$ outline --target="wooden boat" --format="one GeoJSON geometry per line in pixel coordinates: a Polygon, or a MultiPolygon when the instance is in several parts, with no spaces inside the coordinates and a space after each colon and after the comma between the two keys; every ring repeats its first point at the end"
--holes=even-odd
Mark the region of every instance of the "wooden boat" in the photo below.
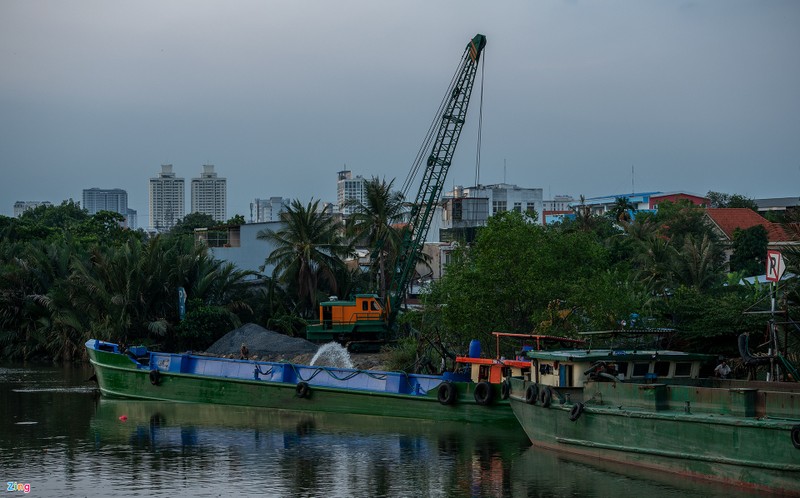
{"type": "Polygon", "coordinates": [[[167,401],[222,404],[282,409],[466,422],[519,427],[508,403],[509,376],[523,376],[530,365],[529,361],[499,360],[465,357],[457,357],[458,371],[434,375],[413,374],[233,359],[189,354],[175,354],[149,351],[143,346],[132,347],[124,351],[116,344],[93,339],[85,343],[102,394],[106,396],[167,401]]]}
{"type": "Polygon", "coordinates": [[[589,349],[533,350],[526,353],[532,362],[531,376],[511,379],[511,406],[533,445],[580,456],[672,472],[694,478],[709,479],[754,489],[800,495],[800,384],[787,382],[741,381],[701,377],[701,368],[714,361],[714,356],[656,349],[589,349]]]}

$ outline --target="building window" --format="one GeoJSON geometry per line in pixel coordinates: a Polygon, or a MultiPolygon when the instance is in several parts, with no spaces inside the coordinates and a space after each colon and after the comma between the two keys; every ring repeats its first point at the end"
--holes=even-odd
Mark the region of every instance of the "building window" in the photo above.
{"type": "Polygon", "coordinates": [[[454,200],[453,204],[452,213],[452,219],[455,221],[461,221],[463,214],[463,206],[461,200],[454,200]]]}

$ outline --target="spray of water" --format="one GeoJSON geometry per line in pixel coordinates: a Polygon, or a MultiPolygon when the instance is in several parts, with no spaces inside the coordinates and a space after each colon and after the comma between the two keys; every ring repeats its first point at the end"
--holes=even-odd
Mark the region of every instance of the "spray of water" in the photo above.
{"type": "Polygon", "coordinates": [[[318,350],[311,360],[310,365],[314,366],[319,362],[320,366],[327,366],[339,368],[347,368],[352,369],[354,367],[349,354],[347,350],[339,344],[334,342],[321,345],[318,350]]]}

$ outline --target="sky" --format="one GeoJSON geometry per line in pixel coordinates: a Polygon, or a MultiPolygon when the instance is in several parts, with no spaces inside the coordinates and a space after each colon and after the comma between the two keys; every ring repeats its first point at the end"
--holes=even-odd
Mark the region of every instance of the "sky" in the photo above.
{"type": "Polygon", "coordinates": [[[402,185],[469,40],[479,32],[488,39],[466,122],[446,185],[510,183],[527,188],[542,188],[545,199],[561,194],[588,197],[650,191],[725,192],[755,198],[800,196],[800,2],[769,0],[472,1],[274,0],[117,0],[1,0],[0,11],[0,215],[12,216],[15,200],[81,201],[83,188],[124,188],[143,228],[148,220],[148,181],[168,162],[187,184],[209,163],[228,183],[228,217],[241,213],[249,221],[252,199],[279,196],[302,201],[336,201],[336,173],[344,168],[366,178],[379,177],[402,185]],[[480,120],[480,170],[475,173],[480,120]]]}

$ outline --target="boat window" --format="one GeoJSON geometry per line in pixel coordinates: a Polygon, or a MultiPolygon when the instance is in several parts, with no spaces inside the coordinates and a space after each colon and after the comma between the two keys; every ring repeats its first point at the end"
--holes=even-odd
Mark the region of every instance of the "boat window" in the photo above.
{"type": "Polygon", "coordinates": [[[363,301],[362,304],[362,309],[363,311],[367,311],[368,309],[368,303],[367,301],[363,301]]]}
{"type": "Polygon", "coordinates": [[[649,371],[649,363],[635,363],[634,366],[632,376],[635,377],[642,377],[646,375],[649,371]]]}
{"type": "Polygon", "coordinates": [[[616,370],[617,374],[622,374],[623,376],[627,376],[628,367],[628,363],[626,362],[617,362],[619,363],[615,363],[616,367],[616,370]]]}
{"type": "Polygon", "coordinates": [[[375,301],[371,301],[370,304],[372,312],[373,311],[379,311],[379,309],[376,302],[375,301]]]}
{"type": "Polygon", "coordinates": [[[669,377],[670,362],[666,361],[656,361],[654,367],[654,373],[659,377],[669,377]]]}
{"type": "Polygon", "coordinates": [[[677,362],[675,367],[675,371],[674,376],[677,377],[687,377],[691,375],[691,371],[692,363],[690,362],[677,362]]]}

